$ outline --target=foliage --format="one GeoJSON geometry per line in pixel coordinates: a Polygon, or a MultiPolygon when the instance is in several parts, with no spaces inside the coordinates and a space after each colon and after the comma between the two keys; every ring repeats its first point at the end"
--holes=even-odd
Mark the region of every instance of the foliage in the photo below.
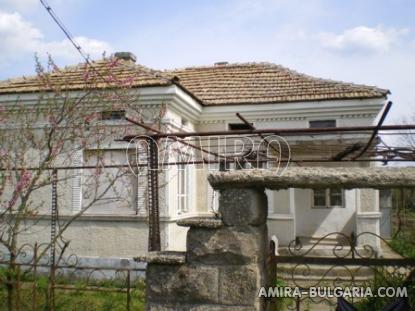
{"type": "MultiPolygon", "coordinates": [[[[407,280],[406,276],[404,276],[397,274],[392,274],[388,272],[386,267],[384,268],[375,269],[375,276],[373,281],[367,285],[371,287],[373,293],[376,294],[379,288],[384,287],[394,287],[392,288],[404,287],[406,286],[411,307],[411,309],[415,309],[415,283],[413,279],[407,280]]],[[[359,311],[367,311],[380,310],[389,304],[393,303],[397,298],[391,297],[367,297],[356,303],[355,306],[359,311]]]]}
{"type": "Polygon", "coordinates": [[[405,233],[400,233],[395,237],[391,240],[390,244],[394,251],[395,251],[404,257],[411,258],[415,259],[415,245],[409,234],[405,233]]]}
{"type": "MultiPolygon", "coordinates": [[[[290,306],[292,309],[292,307],[295,303],[294,299],[290,297],[276,297],[275,300],[275,310],[287,310],[290,306]]],[[[282,289],[288,286],[284,280],[282,279],[276,278],[274,286],[277,288],[282,288],[282,289]]]]}

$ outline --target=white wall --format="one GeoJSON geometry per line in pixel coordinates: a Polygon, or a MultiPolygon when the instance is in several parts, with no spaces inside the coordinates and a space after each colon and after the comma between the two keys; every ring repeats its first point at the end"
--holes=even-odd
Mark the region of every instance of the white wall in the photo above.
{"type": "Polygon", "coordinates": [[[355,227],[356,199],[356,190],[346,190],[344,195],[345,199],[345,208],[312,208],[312,190],[306,189],[295,189],[295,197],[296,231],[296,236],[316,237],[320,237],[332,232],[341,232],[347,235],[351,234],[355,227]]]}
{"type": "MultiPolygon", "coordinates": [[[[151,88],[141,90],[139,104],[147,105],[156,111],[161,103],[168,105],[163,122],[171,131],[192,131],[227,130],[227,123],[241,123],[234,113],[239,112],[258,128],[283,128],[308,127],[308,121],[318,119],[336,119],[338,126],[367,125],[372,124],[383,103],[382,99],[356,100],[348,100],[249,105],[202,107],[177,87],[151,88]],[[182,126],[183,116],[188,122],[186,126],[182,126]]],[[[91,209],[90,214],[75,222],[68,230],[66,237],[71,240],[71,248],[80,255],[116,257],[125,256],[129,257],[138,255],[147,250],[147,227],[144,218],[125,215],[134,211],[125,205],[112,204],[104,209],[91,209]],[[107,217],[104,221],[101,214],[103,210],[107,217]],[[117,219],[120,214],[127,218],[117,219]]],[[[355,209],[352,191],[346,194],[346,209],[311,210],[311,196],[307,190],[295,190],[295,201],[287,201],[283,191],[274,197],[274,213],[270,213],[269,226],[269,234],[283,235],[286,242],[298,235],[314,236],[337,230],[349,233],[354,228],[353,217],[355,209]]],[[[160,202],[165,218],[162,222],[163,244],[170,249],[183,250],[187,228],[178,227],[174,222],[177,218],[198,215],[209,215],[209,207],[213,199],[208,193],[209,186],[206,180],[206,172],[197,171],[192,167],[190,186],[189,212],[184,215],[177,215],[177,183],[175,179],[175,168],[171,167],[165,181],[167,186],[160,190],[160,202]]],[[[30,241],[47,239],[49,232],[47,221],[36,226],[21,240],[30,241]]],[[[68,213],[72,212],[73,187],[69,185],[67,191],[61,192],[63,201],[60,205],[65,206],[68,213]]],[[[42,196],[45,202],[49,202],[51,192],[47,191],[42,196]]],[[[27,101],[34,100],[28,97],[27,101]]]]}
{"type": "MultiPolygon", "coordinates": [[[[66,241],[71,241],[65,255],[75,254],[78,256],[112,258],[130,258],[147,253],[148,233],[148,228],[146,218],[128,217],[118,217],[113,216],[101,217],[85,217],[75,221],[71,224],[63,235],[66,241]]],[[[32,246],[35,242],[42,243],[50,243],[50,219],[40,220],[27,223],[28,227],[19,237],[19,244],[30,243],[32,246]]],[[[162,222],[162,240],[164,240],[164,225],[162,222]]]]}

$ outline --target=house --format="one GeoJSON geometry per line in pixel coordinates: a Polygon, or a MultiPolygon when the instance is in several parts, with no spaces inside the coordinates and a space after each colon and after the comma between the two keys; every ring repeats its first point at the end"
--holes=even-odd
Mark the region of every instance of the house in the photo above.
{"type": "MultiPolygon", "coordinates": [[[[161,71],[152,70],[137,64],[135,56],[131,53],[121,52],[108,59],[93,62],[94,72],[111,68],[111,75],[127,77],[129,82],[128,92],[137,96],[134,105],[140,108],[145,122],[152,123],[154,115],[163,107],[161,122],[165,132],[220,131],[243,129],[247,126],[234,114],[238,112],[258,129],[271,128],[294,128],[364,126],[372,125],[384,106],[389,91],[380,88],[315,78],[271,63],[253,63],[231,64],[222,62],[209,66],[161,71]]],[[[267,191],[269,206],[269,234],[277,236],[281,245],[286,245],[297,237],[319,238],[334,231],[348,235],[352,232],[372,231],[379,234],[380,219],[378,191],[372,190],[318,190],[290,189],[283,191],[267,191]]],[[[111,200],[112,193],[95,204],[71,225],[65,234],[65,238],[71,241],[71,251],[82,256],[121,257],[131,257],[147,251],[147,233],[146,184],[145,177],[139,176],[130,183],[131,191],[127,191],[121,186],[121,201],[111,200]]],[[[159,189],[161,234],[163,249],[182,250],[185,246],[185,229],[177,226],[174,221],[181,218],[198,215],[211,215],[217,198],[207,181],[207,169],[199,169],[194,165],[172,165],[159,176],[159,183],[164,185],[159,189]]],[[[291,136],[286,139],[293,153],[316,160],[327,154],[333,155],[345,146],[359,142],[367,142],[368,134],[352,134],[346,135],[328,134],[323,136],[306,138],[308,144],[304,146],[304,137],[291,136]]],[[[47,93],[48,89],[34,77],[7,80],[0,83],[0,104],[4,105],[18,100],[26,103],[35,103],[40,92],[47,93]]],[[[85,202],[83,185],[84,171],[77,168],[61,192],[60,214],[63,219],[81,210],[85,202]]],[[[75,97],[82,95],[85,79],[82,64],[54,72],[50,77],[52,83],[61,83],[61,88],[75,97]]],[[[141,128],[124,120],[125,110],[102,111],[102,123],[109,127],[127,128],[129,133],[146,134],[141,128]]],[[[115,158],[125,164],[128,143],[116,140],[122,137],[111,137],[104,148],[110,161],[115,158]]],[[[23,240],[29,242],[45,239],[49,236],[49,219],[39,218],[23,240]]],[[[81,150],[76,161],[76,165],[87,165],[94,162],[93,150],[81,150]]],[[[357,166],[367,166],[368,162],[329,163],[311,162],[304,165],[357,166]]],[[[95,88],[103,92],[112,86],[101,81],[95,84],[95,88]]],[[[42,198],[47,201],[51,193],[43,193],[42,198]]],[[[301,165],[297,162],[290,165],[301,165]]]]}

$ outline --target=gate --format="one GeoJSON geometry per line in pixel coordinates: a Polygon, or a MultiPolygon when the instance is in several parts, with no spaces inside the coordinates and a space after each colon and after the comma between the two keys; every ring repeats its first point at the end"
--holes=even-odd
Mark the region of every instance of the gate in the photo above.
{"type": "Polygon", "coordinates": [[[414,307],[415,291],[415,259],[402,257],[394,252],[389,242],[374,233],[366,232],[355,235],[347,236],[337,231],[324,236],[311,245],[304,245],[298,237],[289,244],[287,249],[280,255],[275,255],[275,243],[270,240],[268,263],[269,280],[266,299],[268,311],[281,310],[321,311],[326,310],[337,310],[339,295],[345,299],[344,303],[353,305],[360,310],[379,310],[397,300],[401,296],[407,296],[404,301],[414,307]],[[329,246],[324,242],[335,236],[339,238],[337,244],[329,246]],[[371,244],[358,243],[370,239],[371,244]],[[381,296],[395,296],[393,297],[379,297],[381,296]],[[381,245],[379,248],[373,245],[381,245]],[[320,254],[316,255],[317,249],[320,254]]]}

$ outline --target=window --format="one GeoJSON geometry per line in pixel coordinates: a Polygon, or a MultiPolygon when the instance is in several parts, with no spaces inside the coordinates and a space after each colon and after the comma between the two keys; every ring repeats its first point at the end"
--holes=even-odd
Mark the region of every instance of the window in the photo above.
{"type": "Polygon", "coordinates": [[[114,110],[112,111],[105,111],[101,112],[101,120],[120,120],[125,118],[125,110],[114,110]]]}
{"type": "Polygon", "coordinates": [[[340,207],[344,207],[344,193],[342,189],[315,189],[313,192],[313,203],[312,207],[315,208],[327,208],[340,207]]]}
{"type": "MultiPolygon", "coordinates": [[[[251,128],[248,124],[242,123],[229,123],[228,126],[229,130],[250,130],[251,128]]],[[[251,127],[253,124],[254,123],[250,123],[251,127]]]]}
{"type": "Polygon", "coordinates": [[[183,164],[179,164],[181,165],[178,165],[178,190],[177,194],[178,200],[178,212],[179,214],[188,212],[188,199],[189,185],[189,181],[188,166],[183,164]]]}
{"type": "Polygon", "coordinates": [[[336,120],[315,120],[313,121],[309,121],[309,127],[312,128],[331,128],[336,127],[336,120]]]}
{"type": "Polygon", "coordinates": [[[181,118],[181,125],[184,126],[188,126],[189,122],[187,119],[183,118],[181,118]]]}

